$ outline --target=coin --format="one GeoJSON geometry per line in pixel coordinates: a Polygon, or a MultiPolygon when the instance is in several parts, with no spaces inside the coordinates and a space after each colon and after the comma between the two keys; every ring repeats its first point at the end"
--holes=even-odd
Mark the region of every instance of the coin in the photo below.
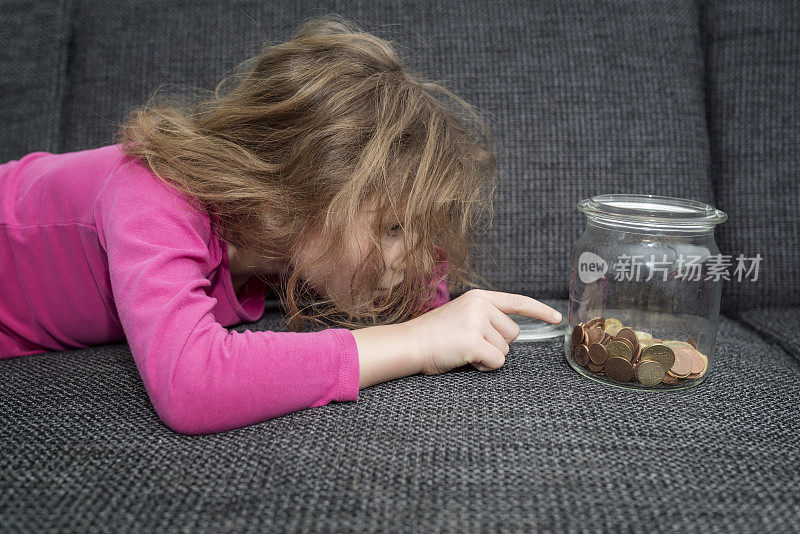
{"type": "Polygon", "coordinates": [[[644,340],[648,340],[652,339],[652,335],[647,332],[642,331],[634,330],[634,332],[638,341],[640,342],[644,340]]]}
{"type": "Polygon", "coordinates": [[[620,330],[615,337],[620,337],[628,340],[632,343],[632,348],[634,348],[638,342],[637,337],[635,333],[631,328],[625,327],[620,330]]]}
{"type": "Polygon", "coordinates": [[[632,355],[635,351],[635,345],[631,343],[628,339],[620,337],[615,337],[614,339],[622,342],[626,344],[630,349],[632,355]]]}
{"type": "Polygon", "coordinates": [[[678,346],[674,352],[675,358],[675,362],[669,370],[670,374],[678,378],[684,378],[688,376],[692,368],[692,363],[690,357],[678,346]]]}
{"type": "Polygon", "coordinates": [[[690,357],[692,364],[692,366],[690,374],[699,374],[703,369],[704,365],[704,361],[701,356],[699,352],[694,349],[683,349],[690,357]]]}
{"type": "Polygon", "coordinates": [[[607,318],[605,321],[605,332],[612,336],[616,336],[619,330],[623,328],[623,324],[619,320],[612,318],[607,318]]]}
{"type": "Polygon", "coordinates": [[[586,328],[590,328],[596,325],[601,323],[604,319],[601,317],[595,317],[586,323],[586,328]]]}
{"type": "Polygon", "coordinates": [[[596,364],[595,364],[590,360],[588,363],[588,367],[591,371],[595,373],[601,373],[604,367],[601,363],[600,365],[596,364]]]}
{"type": "Polygon", "coordinates": [[[681,341],[675,340],[667,340],[662,343],[671,348],[677,348],[675,347],[694,349],[689,343],[681,341]]]}
{"type": "Polygon", "coordinates": [[[630,361],[632,355],[632,351],[629,345],[627,345],[623,340],[615,339],[610,341],[607,347],[607,351],[609,359],[613,357],[623,357],[626,361],[630,361]]]}
{"type": "Polygon", "coordinates": [[[611,357],[605,362],[604,369],[608,377],[617,382],[627,382],[634,376],[633,367],[630,362],[630,361],[622,357],[611,357]]]}
{"type": "Polygon", "coordinates": [[[707,356],[701,353],[700,354],[701,357],[704,361],[704,365],[702,370],[699,374],[699,376],[703,376],[706,372],[708,367],[708,360],[707,356]]]}
{"type": "Polygon", "coordinates": [[[694,347],[696,349],[697,349],[697,345],[696,341],[692,338],[688,338],[690,339],[687,339],[687,343],[688,343],[694,347]]]}
{"type": "Polygon", "coordinates": [[[573,346],[576,346],[582,343],[583,336],[584,333],[583,328],[580,324],[576,325],[572,332],[571,341],[573,346]]]}
{"type": "Polygon", "coordinates": [[[608,358],[608,354],[605,347],[597,343],[595,343],[589,346],[589,357],[592,362],[598,365],[602,365],[606,362],[608,358]]]}
{"type": "Polygon", "coordinates": [[[642,350],[641,345],[637,345],[635,354],[633,356],[631,361],[635,364],[636,363],[640,360],[641,350],[642,350]]]}
{"type": "Polygon", "coordinates": [[[643,350],[648,347],[656,343],[657,342],[652,339],[646,339],[640,341],[640,345],[642,349],[643,350]]]}
{"type": "Polygon", "coordinates": [[[613,337],[606,332],[605,331],[603,340],[601,342],[604,346],[608,344],[608,343],[612,338],[613,337]]]}
{"type": "Polygon", "coordinates": [[[604,331],[598,326],[594,326],[586,330],[589,342],[589,345],[599,343],[603,339],[604,335],[604,331]]]}
{"type": "Polygon", "coordinates": [[[589,361],[589,353],[588,348],[585,344],[581,344],[576,346],[575,351],[575,360],[582,366],[586,366],[589,361]]]}
{"type": "Polygon", "coordinates": [[[642,360],[636,367],[636,376],[638,381],[647,386],[653,386],[659,384],[664,378],[666,371],[657,361],[651,360],[642,360]]]}
{"type": "Polygon", "coordinates": [[[659,362],[665,370],[670,370],[675,361],[675,355],[672,349],[661,343],[656,343],[642,350],[641,357],[642,360],[651,360],[659,362]]]}
{"type": "Polygon", "coordinates": [[[679,383],[681,381],[674,377],[673,377],[667,373],[666,373],[662,381],[664,383],[670,385],[674,385],[679,383]]]}

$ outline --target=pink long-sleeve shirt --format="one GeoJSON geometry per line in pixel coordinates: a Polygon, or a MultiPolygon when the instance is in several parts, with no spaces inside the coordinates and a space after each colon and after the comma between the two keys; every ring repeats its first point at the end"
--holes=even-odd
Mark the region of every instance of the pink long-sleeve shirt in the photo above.
{"type": "MultiPolygon", "coordinates": [[[[357,401],[359,389],[359,363],[356,342],[351,330],[336,327],[317,332],[227,331],[226,326],[256,321],[263,315],[267,286],[254,276],[240,301],[235,294],[228,264],[227,243],[213,234],[209,214],[195,210],[181,193],[160,181],[142,160],[125,155],[117,144],[61,154],[34,152],[0,165],[0,358],[127,341],[149,397],[158,416],[173,430],[187,434],[211,433],[242,427],[306,408],[326,405],[332,401],[357,401]]],[[[435,299],[425,305],[424,312],[450,301],[446,284],[447,260],[437,263],[435,299]]]]}

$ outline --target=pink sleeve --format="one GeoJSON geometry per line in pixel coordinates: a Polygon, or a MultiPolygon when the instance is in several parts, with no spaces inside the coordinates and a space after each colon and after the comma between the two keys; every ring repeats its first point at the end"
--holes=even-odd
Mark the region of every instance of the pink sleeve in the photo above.
{"type": "Polygon", "coordinates": [[[151,185],[137,182],[114,186],[102,204],[102,225],[115,304],[135,362],[157,415],[173,430],[185,434],[213,433],[246,426],[302,409],[326,405],[332,401],[356,401],[359,393],[359,362],[355,338],[350,330],[341,328],[305,333],[261,331],[230,332],[216,321],[212,311],[217,301],[203,290],[212,283],[205,277],[210,269],[210,254],[207,243],[210,231],[202,215],[187,211],[179,197],[162,193],[165,184],[151,185]]]}
{"type": "Polygon", "coordinates": [[[436,283],[436,294],[433,299],[424,305],[422,309],[423,313],[441,306],[450,301],[450,296],[447,284],[447,280],[446,276],[448,271],[449,263],[445,255],[444,250],[439,247],[435,247],[437,254],[437,266],[435,272],[434,279],[431,283],[436,283]]]}

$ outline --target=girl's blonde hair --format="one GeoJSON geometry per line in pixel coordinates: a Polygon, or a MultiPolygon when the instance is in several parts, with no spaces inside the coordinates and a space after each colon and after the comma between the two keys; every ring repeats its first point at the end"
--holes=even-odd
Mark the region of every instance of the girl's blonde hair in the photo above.
{"type": "Polygon", "coordinates": [[[143,107],[132,112],[116,133],[125,153],[143,159],[160,179],[188,195],[195,209],[203,209],[212,216],[212,232],[247,255],[284,262],[279,295],[291,314],[287,325],[294,331],[303,331],[304,319],[327,319],[346,328],[401,322],[420,315],[423,304],[431,299],[437,278],[434,245],[442,248],[449,263],[448,282],[450,291],[492,285],[474,271],[472,257],[479,251],[481,232],[492,225],[496,167],[493,143],[486,124],[472,106],[446,88],[409,70],[392,43],[361,30],[356,24],[335,14],[307,19],[289,41],[262,47],[258,54],[242,62],[211,91],[200,89],[201,99],[187,105],[179,98],[154,108],[158,88],[143,107]],[[331,299],[315,301],[313,292],[304,279],[310,269],[336,270],[334,259],[345,257],[348,231],[366,209],[376,209],[370,240],[374,245],[352,277],[348,302],[331,299]],[[405,278],[380,302],[373,297],[383,274],[382,236],[399,222],[402,226],[405,278]],[[314,257],[301,260],[296,252],[315,235],[325,249],[314,257]]]}

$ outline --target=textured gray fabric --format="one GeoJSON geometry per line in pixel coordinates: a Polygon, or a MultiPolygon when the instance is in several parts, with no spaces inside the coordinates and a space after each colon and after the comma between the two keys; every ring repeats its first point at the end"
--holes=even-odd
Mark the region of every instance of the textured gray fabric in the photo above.
{"type": "Polygon", "coordinates": [[[269,3],[253,1],[230,3],[199,1],[180,5],[156,1],[79,3],[69,72],[70,92],[65,115],[62,150],[75,150],[110,142],[116,124],[162,83],[167,91],[187,86],[211,88],[227,69],[254,53],[260,41],[286,39],[306,16],[333,11],[363,22],[368,30],[404,43],[416,65],[431,77],[444,79],[454,90],[486,113],[498,136],[501,185],[496,204],[496,221],[489,235],[488,254],[478,259],[478,267],[499,289],[537,296],[566,297],[572,244],[585,227],[585,218],[575,207],[576,201],[594,194],[620,192],[664,194],[711,202],[713,197],[708,169],[708,149],[703,102],[703,60],[700,44],[697,6],[691,1],[585,3],[554,0],[543,2],[407,2],[386,1],[269,3]]]}
{"type": "MultiPolygon", "coordinates": [[[[485,374],[466,366],[439,376],[415,375],[363,389],[357,402],[333,403],[220,434],[189,437],[171,432],[154,414],[126,344],[0,360],[0,441],[4,450],[0,470],[0,523],[6,531],[200,531],[205,532],[326,531],[551,531],[556,532],[619,531],[778,532],[797,531],[800,514],[800,435],[797,431],[800,366],[780,348],[725,316],[721,321],[717,358],[706,381],[693,389],[666,393],[638,392],[599,385],[570,369],[563,357],[563,340],[514,344],[503,368],[485,374]]],[[[272,313],[255,324],[235,328],[282,330],[278,315],[272,313]]]]}
{"type": "Polygon", "coordinates": [[[760,254],[763,258],[757,282],[732,280],[724,283],[722,307],[731,313],[752,307],[800,305],[800,170],[800,20],[800,4],[794,0],[752,2],[730,1],[708,1],[702,17],[707,54],[707,101],[712,158],[710,170],[714,184],[718,207],[729,214],[730,219],[718,227],[718,243],[723,254],[750,257],[760,254]]]}
{"type": "MultiPolygon", "coordinates": [[[[155,531],[159,532],[324,531],[605,531],[800,532],[800,476],[798,312],[796,308],[752,309],[737,315],[752,329],[725,316],[721,318],[717,358],[705,383],[683,392],[649,393],[602,386],[578,375],[565,362],[561,340],[513,344],[504,368],[485,374],[466,366],[440,376],[411,376],[361,390],[359,401],[308,409],[227,433],[188,437],[170,431],[154,413],[126,343],[0,360],[0,532],[155,531]]],[[[566,296],[571,247],[586,223],[573,203],[597,193],[626,192],[665,194],[716,203],[733,218],[719,228],[722,251],[750,254],[797,235],[796,183],[786,178],[797,171],[797,19],[791,3],[655,1],[449,3],[366,1],[281,2],[48,2],[0,2],[0,153],[5,161],[35,150],[61,152],[108,144],[118,123],[159,85],[210,87],[265,40],[285,40],[305,17],[333,11],[363,22],[368,30],[404,43],[423,72],[446,83],[489,116],[499,138],[501,183],[488,255],[478,267],[502,289],[540,298],[566,296]]],[[[769,280],[747,287],[726,286],[725,305],[797,301],[797,247],[768,255],[769,280]]],[[[261,321],[234,330],[285,330],[273,302],[261,321]]]]}
{"type": "Polygon", "coordinates": [[[752,327],[768,340],[774,342],[783,347],[786,352],[794,356],[800,361],[800,307],[788,307],[784,308],[774,307],[767,307],[763,308],[753,308],[741,311],[736,315],[738,319],[752,327]]]}
{"type": "Polygon", "coordinates": [[[0,162],[16,159],[27,153],[40,150],[58,152],[61,112],[66,85],[67,48],[71,18],[69,14],[70,2],[49,0],[30,2],[18,0],[0,0],[0,122],[3,126],[0,136],[0,162]]]}

